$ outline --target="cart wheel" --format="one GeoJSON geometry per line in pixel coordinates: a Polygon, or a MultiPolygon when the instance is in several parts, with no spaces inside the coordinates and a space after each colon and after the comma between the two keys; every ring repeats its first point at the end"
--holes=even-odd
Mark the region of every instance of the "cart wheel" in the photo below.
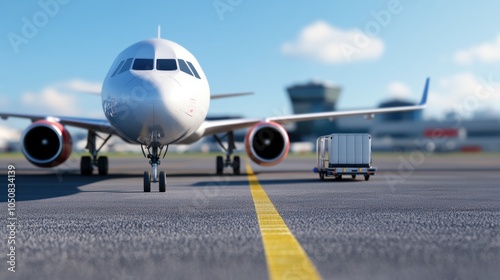
{"type": "Polygon", "coordinates": [[[325,178],[325,176],[323,172],[319,172],[319,174],[320,180],[324,180],[325,178]]]}
{"type": "Polygon", "coordinates": [[[352,177],[353,180],[356,179],[356,174],[353,174],[352,177]]]}
{"type": "Polygon", "coordinates": [[[364,175],[365,181],[368,181],[370,179],[370,175],[364,175]]]}

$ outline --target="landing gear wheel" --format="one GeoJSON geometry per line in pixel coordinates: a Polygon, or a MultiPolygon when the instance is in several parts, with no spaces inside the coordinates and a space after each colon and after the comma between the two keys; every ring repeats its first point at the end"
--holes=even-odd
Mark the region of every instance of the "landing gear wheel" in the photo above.
{"type": "Polygon", "coordinates": [[[91,158],[90,156],[82,156],[81,159],[80,167],[81,175],[88,176],[88,175],[92,175],[93,170],[91,158]]]}
{"type": "Polygon", "coordinates": [[[87,176],[92,174],[95,165],[97,167],[99,175],[108,175],[108,158],[104,156],[102,157],[98,157],[99,152],[101,149],[108,141],[112,136],[110,133],[106,138],[103,138],[94,131],[90,129],[88,132],[86,148],[89,152],[91,156],[82,156],[80,166],[81,175],[87,176]],[[104,140],[99,148],[96,144],[96,138],[98,137],[103,140],[104,140]]]}
{"type": "Polygon", "coordinates": [[[238,156],[234,156],[233,163],[233,174],[236,175],[240,175],[240,157],[238,156]]]}
{"type": "Polygon", "coordinates": [[[364,175],[365,181],[368,181],[370,179],[370,175],[364,175]]]}
{"type": "Polygon", "coordinates": [[[98,171],[99,175],[103,176],[108,174],[108,157],[106,156],[102,156],[98,158],[98,171]]]}
{"type": "Polygon", "coordinates": [[[162,172],[160,172],[159,177],[159,192],[165,192],[166,190],[166,179],[165,174],[162,170],[162,172]]]}
{"type": "Polygon", "coordinates": [[[356,175],[354,174],[351,176],[353,180],[356,179],[356,175]]]}
{"type": "Polygon", "coordinates": [[[320,180],[324,180],[325,178],[325,174],[322,172],[319,173],[320,180]]]}
{"type": "Polygon", "coordinates": [[[217,156],[216,159],[216,174],[218,175],[222,175],[223,173],[224,164],[223,161],[223,157],[221,156],[217,156]]]}
{"type": "Polygon", "coordinates": [[[149,172],[144,172],[143,181],[144,188],[144,192],[150,192],[151,190],[151,181],[149,172]]]}

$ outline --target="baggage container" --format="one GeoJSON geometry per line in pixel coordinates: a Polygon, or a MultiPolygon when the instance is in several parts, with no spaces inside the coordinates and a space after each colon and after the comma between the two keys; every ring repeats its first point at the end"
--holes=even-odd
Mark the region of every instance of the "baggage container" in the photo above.
{"type": "Polygon", "coordinates": [[[317,150],[317,165],[315,170],[323,181],[324,177],[333,176],[337,179],[341,179],[343,175],[350,175],[354,180],[357,175],[363,175],[365,180],[369,180],[370,176],[375,174],[376,167],[372,167],[371,146],[371,135],[367,134],[332,134],[319,137],[316,144],[317,150]]]}

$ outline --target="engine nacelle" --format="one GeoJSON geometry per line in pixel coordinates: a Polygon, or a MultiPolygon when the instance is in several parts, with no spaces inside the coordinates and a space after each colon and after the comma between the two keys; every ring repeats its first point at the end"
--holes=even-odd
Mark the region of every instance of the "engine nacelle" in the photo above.
{"type": "Polygon", "coordinates": [[[60,165],[68,159],[72,150],[72,141],[71,136],[62,124],[45,120],[40,120],[33,123],[27,128],[25,130],[21,138],[21,148],[24,155],[32,164],[41,167],[54,167],[60,165]]]}
{"type": "Polygon", "coordinates": [[[245,141],[245,149],[250,158],[257,164],[265,166],[272,166],[277,164],[287,157],[290,146],[290,140],[287,131],[280,124],[273,122],[262,122],[253,126],[247,133],[245,141]]]}

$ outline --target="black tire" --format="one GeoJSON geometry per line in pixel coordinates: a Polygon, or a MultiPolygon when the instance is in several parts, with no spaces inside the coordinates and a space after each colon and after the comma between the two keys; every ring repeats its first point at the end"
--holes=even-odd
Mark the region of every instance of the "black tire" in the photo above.
{"type": "Polygon", "coordinates": [[[342,175],[336,175],[335,178],[337,180],[341,180],[342,179],[342,175]]]}
{"type": "Polygon", "coordinates": [[[235,156],[233,160],[233,174],[236,175],[240,175],[241,172],[240,171],[241,161],[239,156],[235,156]]]}
{"type": "Polygon", "coordinates": [[[323,172],[319,172],[319,174],[320,180],[324,180],[325,178],[325,174],[323,172]]]}
{"type": "Polygon", "coordinates": [[[370,175],[364,175],[365,181],[368,181],[370,179],[370,175]]]}
{"type": "Polygon", "coordinates": [[[81,175],[86,176],[92,175],[93,171],[93,168],[91,158],[90,156],[82,156],[81,159],[80,167],[81,175]]]}
{"type": "Polygon", "coordinates": [[[143,180],[144,192],[150,192],[151,190],[151,180],[149,172],[144,171],[143,180]]]}
{"type": "Polygon", "coordinates": [[[98,171],[99,175],[104,176],[108,174],[108,157],[106,156],[102,156],[98,158],[98,171]]]}
{"type": "Polygon", "coordinates": [[[356,178],[356,174],[354,174],[352,175],[351,176],[354,181],[356,178]]]}
{"type": "Polygon", "coordinates": [[[216,174],[218,175],[222,175],[223,173],[224,164],[223,161],[223,157],[221,156],[217,156],[216,159],[216,174]]]}
{"type": "Polygon", "coordinates": [[[166,190],[166,180],[165,173],[162,171],[159,176],[160,176],[159,181],[159,192],[165,192],[166,190]]]}

